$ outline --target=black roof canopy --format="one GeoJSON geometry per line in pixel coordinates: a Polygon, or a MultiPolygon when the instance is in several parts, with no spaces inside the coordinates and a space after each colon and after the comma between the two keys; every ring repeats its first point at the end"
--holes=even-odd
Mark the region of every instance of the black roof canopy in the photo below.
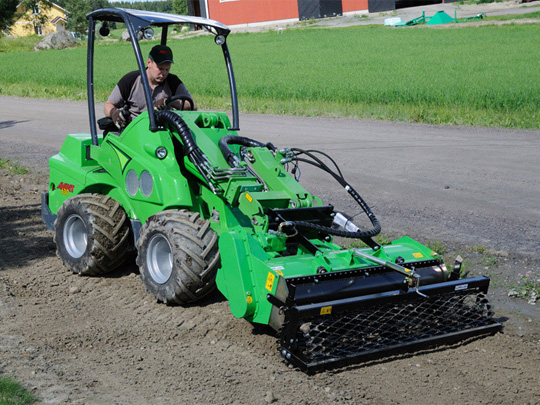
{"type": "Polygon", "coordinates": [[[140,10],[117,8],[103,8],[87,14],[87,18],[91,17],[95,20],[126,23],[131,24],[136,31],[140,30],[151,25],[158,26],[167,26],[173,24],[193,24],[201,27],[217,35],[222,35],[227,36],[230,32],[229,27],[217,21],[205,18],[199,17],[178,15],[140,10]]]}

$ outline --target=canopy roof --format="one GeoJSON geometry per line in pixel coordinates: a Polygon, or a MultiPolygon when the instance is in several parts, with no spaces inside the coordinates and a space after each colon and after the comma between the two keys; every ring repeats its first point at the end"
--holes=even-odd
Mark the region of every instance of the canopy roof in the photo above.
{"type": "Polygon", "coordinates": [[[197,25],[215,34],[220,34],[226,36],[230,33],[230,28],[223,24],[217,21],[200,17],[177,15],[140,10],[116,8],[104,8],[92,12],[87,15],[87,19],[91,17],[95,20],[115,22],[122,22],[133,25],[136,30],[142,29],[151,25],[158,26],[167,26],[171,24],[192,24],[197,25]]]}

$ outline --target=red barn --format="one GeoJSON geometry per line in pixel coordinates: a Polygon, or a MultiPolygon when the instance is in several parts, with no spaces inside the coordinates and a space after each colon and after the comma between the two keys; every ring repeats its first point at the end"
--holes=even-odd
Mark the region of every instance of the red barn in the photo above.
{"type": "Polygon", "coordinates": [[[299,20],[329,17],[351,13],[368,11],[368,0],[188,0],[188,9],[190,15],[205,17],[219,21],[227,25],[233,25],[263,23],[273,21],[299,20]]]}

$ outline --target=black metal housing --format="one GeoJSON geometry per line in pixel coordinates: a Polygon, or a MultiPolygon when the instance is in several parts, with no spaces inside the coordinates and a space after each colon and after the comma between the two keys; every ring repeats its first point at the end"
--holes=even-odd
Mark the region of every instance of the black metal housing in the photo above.
{"type": "Polygon", "coordinates": [[[425,348],[440,343],[448,343],[474,336],[493,333],[501,329],[502,325],[494,319],[490,304],[485,296],[489,286],[489,277],[479,277],[454,281],[438,282],[420,287],[419,291],[428,297],[423,297],[415,291],[399,289],[343,298],[318,296],[319,300],[296,300],[298,289],[290,278],[287,282],[290,294],[284,303],[271,296],[267,298],[285,313],[285,321],[280,334],[280,352],[286,361],[308,373],[335,367],[340,367],[401,352],[425,348]]]}

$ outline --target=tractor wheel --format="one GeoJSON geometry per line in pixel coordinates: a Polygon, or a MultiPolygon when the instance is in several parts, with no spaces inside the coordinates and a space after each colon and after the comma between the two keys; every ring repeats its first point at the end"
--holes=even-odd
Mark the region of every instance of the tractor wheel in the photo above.
{"type": "Polygon", "coordinates": [[[62,260],[64,265],[76,274],[94,276],[104,274],[113,270],[122,264],[128,252],[130,244],[130,229],[125,211],[118,202],[107,196],[96,194],[82,194],[66,200],[58,212],[55,222],[55,235],[54,240],[57,247],[57,254],[62,260]]]}
{"type": "Polygon", "coordinates": [[[169,304],[186,304],[199,300],[215,289],[215,277],[220,261],[217,234],[211,230],[209,222],[201,218],[199,214],[184,210],[167,210],[151,216],[142,228],[137,245],[138,254],[137,261],[142,278],[149,292],[154,295],[158,302],[169,304]]]}

